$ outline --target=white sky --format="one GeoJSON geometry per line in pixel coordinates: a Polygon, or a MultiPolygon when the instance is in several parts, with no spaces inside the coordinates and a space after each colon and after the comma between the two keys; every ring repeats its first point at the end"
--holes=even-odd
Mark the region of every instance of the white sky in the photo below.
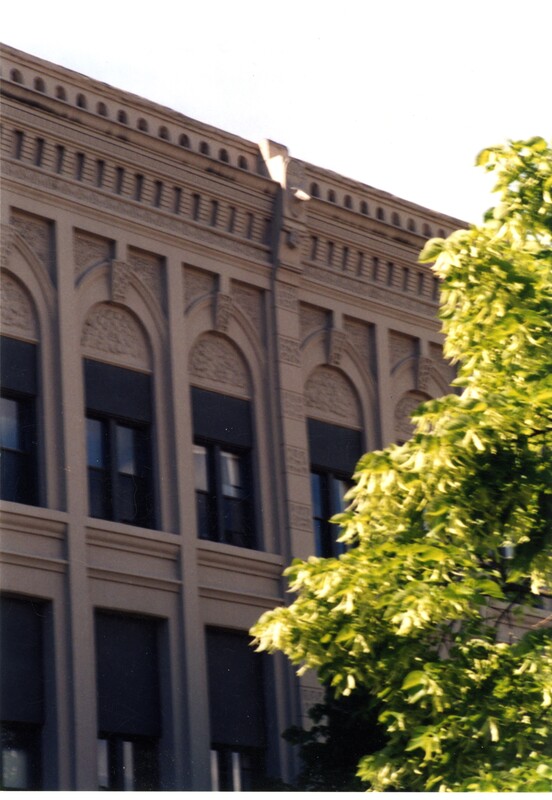
{"type": "Polygon", "coordinates": [[[490,203],[490,178],[472,167],[476,153],[484,147],[510,139],[551,135],[552,0],[278,0],[270,3],[263,0],[95,0],[91,3],[74,0],[7,0],[0,14],[0,38],[7,44],[163,104],[188,115],[254,141],[267,137],[287,145],[292,155],[465,220],[477,221],[490,203]]]}

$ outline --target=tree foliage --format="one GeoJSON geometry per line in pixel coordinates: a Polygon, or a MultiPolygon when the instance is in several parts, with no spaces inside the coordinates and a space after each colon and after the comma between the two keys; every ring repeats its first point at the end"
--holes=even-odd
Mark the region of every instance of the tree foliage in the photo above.
{"type": "Polygon", "coordinates": [[[388,733],[385,745],[360,760],[358,774],[371,790],[444,791],[543,791],[552,788],[551,710],[552,706],[552,648],[545,624],[508,643],[499,640],[500,624],[538,599],[552,582],[552,147],[540,138],[484,149],[477,162],[495,175],[499,203],[487,212],[481,225],[427,243],[420,257],[441,279],[440,317],[446,338],[445,355],[458,365],[457,393],[424,403],[414,414],[415,434],[406,444],[366,454],[358,464],[348,510],[337,517],[348,551],[338,559],[297,560],[286,570],[294,602],[265,614],[252,629],[259,650],[282,650],[301,671],[311,669],[340,696],[370,689],[382,704],[379,718],[388,733]]]}

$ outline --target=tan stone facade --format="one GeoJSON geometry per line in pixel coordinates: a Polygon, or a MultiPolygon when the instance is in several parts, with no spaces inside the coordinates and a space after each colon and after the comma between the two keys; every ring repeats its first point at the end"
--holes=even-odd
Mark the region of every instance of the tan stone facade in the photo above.
{"type": "MultiPolygon", "coordinates": [[[[2,502],[1,581],[6,597],[40,601],[45,619],[41,642],[42,715],[37,725],[41,764],[36,784],[51,789],[96,790],[107,746],[97,742],[102,711],[97,701],[98,673],[103,669],[94,639],[106,612],[118,612],[114,619],[156,620],[159,640],[156,732],[157,786],[209,790],[218,779],[212,753],[214,717],[205,630],[245,633],[262,612],[285,600],[281,571],[291,558],[315,553],[307,419],[360,433],[363,451],[409,437],[409,413],[422,399],[444,394],[453,374],[441,354],[435,277],[416,258],[426,238],[450,233],[462,223],[291,157],[285,147],[267,140],[257,145],[111,87],[5,47],[2,51],[2,337],[36,347],[36,495],[33,502],[2,502]],[[89,403],[83,369],[84,360],[147,377],[151,391],[151,522],[149,527],[90,515],[85,420],[89,403]],[[251,471],[253,547],[198,536],[198,490],[193,458],[195,439],[191,387],[242,402],[252,415],[251,471]]],[[[279,735],[321,695],[312,680],[299,685],[283,660],[273,659],[265,685],[263,771],[289,779],[297,765],[279,735]]],[[[138,728],[121,739],[140,743],[138,728]]]]}

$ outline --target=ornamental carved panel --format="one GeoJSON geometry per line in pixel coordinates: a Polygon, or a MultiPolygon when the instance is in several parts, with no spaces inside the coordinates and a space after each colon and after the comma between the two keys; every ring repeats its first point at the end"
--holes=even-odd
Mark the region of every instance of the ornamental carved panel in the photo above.
{"type": "Polygon", "coordinates": [[[232,288],[232,296],[236,304],[242,311],[252,324],[256,331],[260,332],[264,329],[263,300],[263,295],[262,291],[242,283],[234,282],[232,288]]]}
{"type": "Polygon", "coordinates": [[[74,254],[75,274],[77,278],[90,268],[109,262],[113,256],[114,248],[113,242],[107,239],[82,231],[75,231],[74,236],[74,254]]]}
{"type": "Polygon", "coordinates": [[[295,312],[297,311],[298,305],[298,292],[295,286],[286,283],[276,282],[274,290],[275,292],[275,302],[278,307],[295,312]]]}
{"type": "Polygon", "coordinates": [[[345,318],[343,327],[348,339],[360,357],[367,370],[373,370],[374,360],[372,355],[373,351],[372,339],[373,331],[372,326],[356,320],[345,318]]]}
{"type": "Polygon", "coordinates": [[[339,366],[343,350],[347,339],[346,335],[343,331],[333,328],[328,331],[328,363],[334,366],[339,366]]]}
{"type": "Polygon", "coordinates": [[[417,355],[417,339],[413,337],[394,331],[390,331],[389,340],[390,359],[392,368],[405,359],[417,355]]]}
{"type": "Polygon", "coordinates": [[[133,275],[146,287],[162,308],[165,306],[164,285],[164,259],[160,256],[133,248],[128,248],[128,262],[131,268],[133,275]]]}
{"type": "Polygon", "coordinates": [[[190,356],[190,373],[196,382],[210,388],[224,387],[237,389],[241,395],[249,393],[249,382],[247,368],[241,355],[232,343],[223,337],[209,333],[202,336],[193,347],[190,356]]]}
{"type": "Polygon", "coordinates": [[[51,221],[17,210],[13,210],[11,217],[10,222],[13,227],[33,252],[42,265],[43,265],[52,279],[54,276],[54,269],[55,265],[54,254],[54,246],[53,227],[51,221]]]}
{"type": "Polygon", "coordinates": [[[301,365],[301,359],[298,341],[289,337],[279,336],[278,339],[278,350],[279,358],[282,362],[296,366],[301,365]]]}
{"type": "Polygon", "coordinates": [[[324,421],[352,426],[361,427],[361,416],[359,402],[355,390],[346,377],[339,370],[329,367],[321,366],[316,368],[307,381],[305,389],[305,403],[308,416],[320,419],[324,421]]]}
{"type": "Polygon", "coordinates": [[[307,451],[301,448],[290,446],[285,446],[285,462],[287,470],[291,473],[302,476],[307,476],[309,473],[309,461],[307,451]]]}
{"type": "Polygon", "coordinates": [[[432,359],[423,356],[419,356],[417,362],[417,378],[416,382],[418,390],[424,392],[428,391],[428,386],[431,373],[433,367],[433,363],[432,359]]]}
{"type": "Polygon", "coordinates": [[[35,341],[38,337],[38,328],[31,299],[26,290],[21,283],[6,273],[2,273],[0,283],[0,328],[3,334],[12,334],[35,341]]]}
{"type": "Polygon", "coordinates": [[[283,416],[289,418],[297,420],[303,420],[305,415],[304,410],[303,396],[299,393],[287,390],[283,390],[281,393],[282,407],[283,416]]]}
{"type": "Polygon", "coordinates": [[[290,509],[290,523],[292,528],[302,530],[310,531],[312,527],[311,508],[305,504],[295,502],[291,502],[289,507],[290,509]]]}
{"type": "Polygon", "coordinates": [[[216,276],[212,273],[191,267],[184,267],[184,303],[186,308],[195,300],[210,293],[215,291],[216,285],[216,276]]]}
{"type": "Polygon", "coordinates": [[[231,296],[224,294],[219,291],[215,296],[214,309],[214,328],[218,331],[223,332],[227,332],[230,320],[233,310],[233,301],[231,296]]]}
{"type": "Polygon", "coordinates": [[[394,415],[396,436],[400,439],[409,439],[412,435],[414,430],[414,426],[411,419],[411,413],[422,403],[429,399],[429,396],[421,392],[409,391],[402,395],[396,406],[394,415]]]}
{"type": "Polygon", "coordinates": [[[300,333],[302,343],[312,333],[317,330],[326,329],[328,322],[328,311],[306,304],[300,304],[300,333]]]}
{"type": "Polygon", "coordinates": [[[145,334],[139,323],[132,314],[124,309],[106,304],[100,304],[93,307],[89,313],[83,328],[81,342],[84,354],[93,357],[98,356],[104,360],[108,360],[118,364],[145,369],[150,369],[149,349],[145,334]]]}

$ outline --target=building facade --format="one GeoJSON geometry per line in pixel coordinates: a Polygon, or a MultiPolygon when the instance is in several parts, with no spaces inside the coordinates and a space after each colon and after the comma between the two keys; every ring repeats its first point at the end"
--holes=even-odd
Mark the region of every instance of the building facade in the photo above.
{"type": "Polygon", "coordinates": [[[267,778],[290,780],[297,769],[296,756],[281,739],[281,732],[301,719],[322,691],[311,677],[299,682],[283,659],[254,655],[246,633],[261,613],[286,600],[281,571],[292,558],[339,552],[328,518],[338,507],[360,453],[409,438],[409,412],[423,400],[446,393],[453,372],[442,356],[435,277],[416,258],[427,237],[447,235],[463,223],[292,157],[284,146],[268,140],[256,144],[37,58],[2,47],[2,252],[1,256],[2,440],[1,578],[3,779],[5,787],[92,790],[98,788],[229,789],[268,787],[267,778]]]}

